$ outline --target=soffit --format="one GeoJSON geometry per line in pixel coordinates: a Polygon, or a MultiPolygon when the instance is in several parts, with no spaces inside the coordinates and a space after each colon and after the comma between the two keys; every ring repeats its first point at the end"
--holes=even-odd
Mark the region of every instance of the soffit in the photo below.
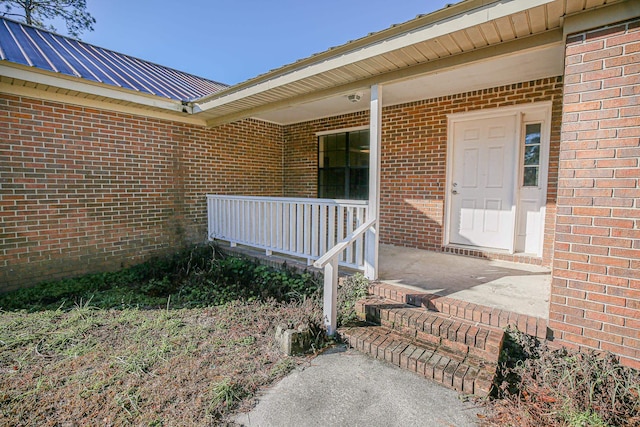
{"type": "MultiPolygon", "coordinates": [[[[315,57],[282,68],[222,91],[196,102],[195,110],[212,125],[247,117],[256,117],[283,123],[282,115],[268,113],[291,108],[305,109],[303,105],[342,98],[348,93],[358,89],[358,82],[369,82],[379,76],[398,74],[400,82],[425,74],[424,66],[482,51],[489,52],[491,48],[528,39],[534,36],[553,33],[558,39],[546,38],[546,53],[541,58],[558,62],[557,48],[562,41],[561,30],[564,16],[619,2],[624,0],[545,0],[479,1],[467,0],[447,8],[328,51],[315,57]],[[551,50],[557,54],[552,58],[551,50]],[[405,69],[408,73],[398,73],[405,69]]],[[[540,72],[532,78],[539,78],[557,71],[558,64],[539,64],[540,72]]],[[[297,119],[311,119],[322,112],[298,114],[297,119]]],[[[354,110],[354,106],[346,106],[344,110],[332,109],[334,115],[354,110]]],[[[526,48],[544,52],[545,46],[526,46],[526,48]]],[[[392,96],[392,101],[383,99],[386,106],[390,102],[398,103],[402,100],[392,96]]],[[[537,61],[529,56],[529,64],[537,65],[537,61]]]]}

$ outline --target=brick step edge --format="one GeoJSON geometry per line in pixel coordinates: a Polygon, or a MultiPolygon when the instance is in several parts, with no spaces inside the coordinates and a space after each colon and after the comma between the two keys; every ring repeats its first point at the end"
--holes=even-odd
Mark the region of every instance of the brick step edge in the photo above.
{"type": "Polygon", "coordinates": [[[370,284],[369,289],[370,295],[380,297],[400,303],[435,311],[462,319],[500,328],[513,327],[526,334],[545,340],[552,338],[552,333],[548,326],[548,321],[542,318],[521,314],[498,308],[481,305],[452,298],[415,290],[381,282],[370,284]]]}
{"type": "Polygon", "coordinates": [[[359,326],[353,327],[339,328],[337,332],[340,338],[351,347],[361,352],[415,373],[462,393],[481,397],[485,397],[490,393],[495,375],[497,365],[477,360],[448,348],[410,340],[383,326],[359,326]]]}
{"type": "Polygon", "coordinates": [[[365,299],[357,302],[356,309],[361,320],[377,324],[393,330],[411,339],[448,347],[462,353],[468,353],[478,358],[497,363],[504,340],[504,331],[500,329],[467,321],[444,314],[386,300],[374,299],[365,299]]]}

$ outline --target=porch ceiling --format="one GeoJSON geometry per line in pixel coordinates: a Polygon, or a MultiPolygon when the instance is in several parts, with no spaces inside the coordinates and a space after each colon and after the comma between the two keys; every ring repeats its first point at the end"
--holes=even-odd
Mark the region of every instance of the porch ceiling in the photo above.
{"type": "Polygon", "coordinates": [[[389,105],[534,79],[561,75],[563,67],[563,21],[565,16],[625,0],[466,0],[440,10],[354,41],[270,72],[197,101],[193,110],[211,126],[248,117],[252,117],[285,124],[367,109],[368,88],[375,83],[384,84],[383,103],[389,105]],[[346,95],[362,92],[362,101],[351,103],[346,95]]]}
{"type": "MultiPolygon", "coordinates": [[[[388,106],[437,97],[548,77],[563,75],[563,66],[564,46],[560,43],[531,51],[522,51],[512,55],[453,67],[386,84],[383,89],[383,105],[388,106]]],[[[252,117],[282,124],[291,124],[319,118],[365,110],[369,108],[370,91],[367,85],[360,89],[330,97],[260,113],[252,117]],[[360,102],[351,102],[347,97],[355,91],[361,95],[360,102]]]]}

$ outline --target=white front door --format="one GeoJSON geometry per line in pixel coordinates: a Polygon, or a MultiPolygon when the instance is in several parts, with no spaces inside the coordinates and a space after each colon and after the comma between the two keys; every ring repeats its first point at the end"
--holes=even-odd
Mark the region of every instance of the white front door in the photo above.
{"type": "Polygon", "coordinates": [[[515,205],[514,201],[516,149],[516,115],[504,116],[454,122],[451,178],[448,184],[450,193],[450,243],[500,249],[513,250],[515,218],[515,205]]]}

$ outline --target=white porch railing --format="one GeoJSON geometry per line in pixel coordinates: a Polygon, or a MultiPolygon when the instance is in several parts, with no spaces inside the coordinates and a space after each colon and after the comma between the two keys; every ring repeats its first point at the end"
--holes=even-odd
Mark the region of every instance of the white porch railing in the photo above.
{"type": "MultiPolygon", "coordinates": [[[[275,252],[305,258],[309,265],[351,234],[364,223],[367,216],[367,201],[319,199],[213,195],[208,195],[208,238],[229,241],[232,246],[239,244],[262,249],[269,255],[275,252]]],[[[357,238],[352,240],[337,257],[339,265],[361,270],[365,267],[365,246],[364,237],[361,233],[357,238]]]]}

